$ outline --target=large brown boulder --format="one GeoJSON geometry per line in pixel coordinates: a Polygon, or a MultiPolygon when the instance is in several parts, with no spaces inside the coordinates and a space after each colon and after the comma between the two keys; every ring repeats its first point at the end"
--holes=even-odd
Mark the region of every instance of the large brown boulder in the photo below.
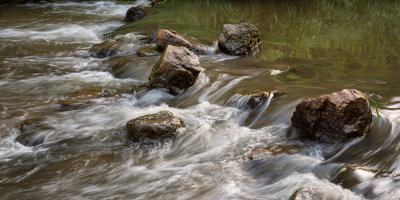
{"type": "Polygon", "coordinates": [[[184,122],[181,118],[174,117],[172,113],[167,111],[160,111],[162,112],[147,115],[136,118],[127,122],[127,128],[130,135],[135,141],[142,141],[148,139],[160,140],[173,137],[178,128],[185,127],[184,122]]]}
{"type": "Polygon", "coordinates": [[[145,10],[143,8],[139,7],[133,7],[129,8],[126,14],[125,18],[125,22],[128,23],[134,22],[139,20],[145,17],[145,10]]]}
{"type": "Polygon", "coordinates": [[[372,116],[368,101],[363,93],[354,89],[346,89],[328,95],[326,94],[316,98],[309,98],[304,100],[296,106],[296,110],[291,118],[292,124],[300,133],[310,138],[326,142],[334,143],[346,141],[349,138],[361,136],[367,132],[372,120],[372,116]]]}
{"type": "Polygon", "coordinates": [[[160,29],[157,33],[156,42],[157,46],[162,49],[166,49],[168,45],[178,46],[182,46],[188,48],[188,49],[192,49],[193,47],[191,43],[176,32],[163,29],[160,29]]]}
{"type": "Polygon", "coordinates": [[[198,58],[195,54],[184,47],[178,47],[169,45],[166,49],[163,54],[154,66],[150,75],[149,80],[150,87],[155,88],[164,88],[168,89],[171,94],[177,94],[194,84],[198,76],[201,71],[200,63],[198,58]]]}
{"type": "Polygon", "coordinates": [[[246,23],[241,23],[239,24],[227,24],[223,25],[223,29],[219,37],[218,42],[219,47],[221,51],[230,55],[240,56],[249,55],[253,54],[259,51],[259,47],[261,43],[260,36],[257,29],[254,25],[246,23]]]}

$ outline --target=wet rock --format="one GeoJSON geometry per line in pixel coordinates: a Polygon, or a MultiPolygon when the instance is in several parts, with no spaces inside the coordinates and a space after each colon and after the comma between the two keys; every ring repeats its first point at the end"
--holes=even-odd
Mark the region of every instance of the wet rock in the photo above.
{"type": "Polygon", "coordinates": [[[269,157],[276,156],[282,154],[295,154],[300,152],[301,151],[301,147],[297,146],[277,145],[272,145],[274,146],[263,147],[259,147],[255,148],[250,151],[249,158],[250,160],[257,159],[261,159],[269,157]]]}
{"type": "Polygon", "coordinates": [[[185,47],[189,49],[192,49],[192,44],[187,40],[180,35],[175,32],[176,31],[171,31],[163,29],[160,29],[157,33],[156,43],[158,47],[163,50],[167,48],[168,45],[177,46],[181,46],[185,47]]]}
{"type": "Polygon", "coordinates": [[[195,54],[184,47],[178,47],[169,45],[163,54],[154,66],[150,75],[149,80],[150,87],[155,88],[164,88],[168,89],[171,94],[177,94],[181,92],[194,84],[202,68],[200,66],[199,59],[195,54]]]}
{"type": "Polygon", "coordinates": [[[240,56],[249,55],[253,54],[259,51],[259,47],[261,43],[260,36],[257,29],[254,25],[246,23],[241,23],[239,24],[227,24],[223,25],[223,29],[219,37],[218,42],[219,47],[221,51],[230,55],[240,56]]]}
{"type": "Polygon", "coordinates": [[[100,62],[103,69],[104,68],[108,71],[114,72],[112,71],[117,71],[121,68],[123,67],[133,59],[133,57],[131,56],[115,56],[100,62]]]}
{"type": "Polygon", "coordinates": [[[340,184],[342,187],[350,189],[359,184],[365,181],[371,180],[371,179],[375,178],[376,173],[369,169],[364,168],[357,166],[343,166],[339,171],[334,178],[330,179],[333,183],[340,184]]]}
{"type": "Polygon", "coordinates": [[[127,23],[131,23],[139,20],[145,17],[145,10],[143,8],[139,7],[133,7],[129,8],[126,14],[125,18],[125,22],[127,23]]]}
{"type": "Polygon", "coordinates": [[[185,126],[183,120],[174,116],[171,112],[165,111],[160,111],[162,112],[147,115],[136,118],[127,122],[127,128],[130,136],[136,141],[142,141],[148,139],[160,140],[168,138],[172,138],[177,130],[177,129],[185,126]]]}
{"type": "Polygon", "coordinates": [[[266,92],[261,92],[257,94],[254,94],[250,95],[250,98],[248,102],[248,106],[252,109],[256,108],[257,107],[266,101],[267,101],[270,95],[270,93],[266,92]]]}
{"type": "Polygon", "coordinates": [[[368,131],[372,118],[371,110],[364,94],[357,90],[353,89],[344,89],[344,90],[327,95],[323,95],[317,98],[309,98],[304,100],[296,106],[296,110],[291,118],[292,124],[299,132],[307,137],[325,142],[335,143],[338,142],[343,142],[350,138],[361,136],[368,131]]]}
{"type": "Polygon", "coordinates": [[[158,56],[161,54],[161,53],[158,48],[159,47],[148,46],[144,46],[146,47],[141,48],[136,51],[137,55],[141,57],[158,56]]]}
{"type": "Polygon", "coordinates": [[[130,51],[133,47],[137,45],[138,43],[134,34],[133,33],[129,33],[127,34],[118,36],[113,39],[107,40],[101,43],[93,45],[89,50],[89,55],[93,57],[96,57],[101,58],[113,56],[120,52],[126,52],[130,51]]]}
{"type": "Polygon", "coordinates": [[[269,92],[263,91],[255,90],[253,91],[242,91],[238,93],[239,95],[244,96],[248,96],[247,104],[246,108],[247,107],[251,109],[254,109],[263,104],[270,98],[272,94],[274,97],[283,95],[283,92],[279,91],[280,90],[268,91],[269,92]]]}

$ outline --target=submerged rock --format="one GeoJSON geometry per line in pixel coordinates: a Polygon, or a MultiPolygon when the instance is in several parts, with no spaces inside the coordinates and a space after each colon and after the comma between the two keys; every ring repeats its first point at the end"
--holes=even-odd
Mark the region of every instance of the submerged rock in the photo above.
{"type": "Polygon", "coordinates": [[[98,98],[109,97],[118,97],[124,94],[131,94],[135,92],[135,91],[139,91],[147,87],[144,85],[136,85],[132,88],[123,90],[118,90],[96,89],[85,89],[79,90],[73,93],[65,99],[61,100],[60,99],[57,103],[61,105],[63,109],[68,108],[80,108],[89,104],[91,100],[98,98]]]}
{"type": "Polygon", "coordinates": [[[164,88],[168,89],[171,94],[177,94],[186,89],[194,84],[202,68],[200,66],[199,59],[195,54],[184,47],[178,47],[169,45],[163,54],[154,66],[150,75],[149,80],[150,87],[155,88],[164,88]]]}
{"type": "Polygon", "coordinates": [[[184,127],[185,125],[183,120],[174,116],[171,112],[165,111],[160,111],[162,112],[147,115],[136,118],[127,122],[127,128],[130,136],[136,141],[142,141],[146,139],[152,139],[159,140],[173,137],[178,128],[184,127]]]}
{"type": "Polygon", "coordinates": [[[358,166],[352,166],[348,165],[341,168],[339,171],[331,180],[333,183],[340,184],[342,187],[350,189],[359,184],[365,181],[371,180],[371,179],[375,178],[377,172],[375,172],[369,169],[360,167],[358,166]]]}
{"type": "Polygon", "coordinates": [[[261,43],[260,36],[257,29],[254,25],[246,23],[242,23],[238,24],[227,24],[223,25],[223,29],[219,37],[218,42],[219,47],[221,51],[230,55],[241,56],[253,54],[259,51],[259,47],[261,43]]]}
{"type": "Polygon", "coordinates": [[[139,20],[145,17],[145,10],[143,8],[139,7],[133,7],[129,8],[126,14],[125,18],[125,22],[127,23],[131,23],[139,20]]]}
{"type": "Polygon", "coordinates": [[[256,159],[260,159],[268,157],[275,156],[282,154],[295,154],[300,152],[301,151],[301,147],[297,146],[277,145],[272,145],[274,146],[263,147],[259,147],[252,149],[249,155],[249,159],[251,160],[256,159]]]}
{"type": "Polygon", "coordinates": [[[132,32],[127,34],[118,36],[113,39],[107,40],[101,43],[93,45],[89,50],[89,52],[90,56],[94,57],[103,58],[113,56],[117,54],[119,52],[126,52],[130,50],[135,46],[136,46],[138,41],[137,41],[135,36],[132,32]]]}
{"type": "Polygon", "coordinates": [[[22,121],[20,125],[20,129],[21,133],[15,138],[15,141],[18,142],[23,145],[28,146],[35,146],[39,145],[43,143],[48,133],[51,129],[51,127],[44,123],[42,119],[27,119],[23,121],[22,121]]]}
{"type": "Polygon", "coordinates": [[[365,95],[359,91],[354,89],[344,89],[344,90],[327,95],[323,95],[317,98],[309,98],[304,100],[296,106],[296,110],[291,118],[292,124],[299,132],[310,138],[330,143],[343,142],[350,138],[361,136],[368,131],[370,125],[372,120],[372,113],[365,95]]]}
{"type": "Polygon", "coordinates": [[[154,56],[158,56],[162,53],[160,52],[158,47],[148,46],[144,46],[146,47],[141,48],[136,51],[137,55],[137,56],[144,57],[154,56]]]}
{"type": "Polygon", "coordinates": [[[180,35],[175,32],[176,31],[171,31],[163,29],[160,29],[157,33],[156,42],[157,46],[161,48],[162,50],[166,49],[168,45],[177,46],[177,47],[181,46],[185,47],[189,49],[192,49],[192,44],[187,40],[180,35]]]}

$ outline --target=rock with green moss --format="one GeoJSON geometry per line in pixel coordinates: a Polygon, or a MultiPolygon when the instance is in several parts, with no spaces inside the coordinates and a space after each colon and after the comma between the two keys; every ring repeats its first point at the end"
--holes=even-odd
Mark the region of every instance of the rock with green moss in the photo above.
{"type": "Polygon", "coordinates": [[[175,134],[178,129],[185,126],[184,121],[181,119],[174,116],[171,112],[165,111],[160,111],[162,112],[147,115],[136,118],[127,122],[127,127],[129,134],[134,141],[143,141],[147,139],[158,140],[166,139],[168,138],[172,138],[175,134]]]}
{"type": "Polygon", "coordinates": [[[161,55],[162,52],[160,51],[158,47],[150,46],[146,46],[141,48],[136,51],[137,55],[137,56],[144,57],[157,56],[161,55]]]}
{"type": "Polygon", "coordinates": [[[198,76],[202,69],[198,58],[194,53],[190,51],[185,47],[178,47],[169,45],[163,54],[157,62],[153,67],[152,71],[149,78],[149,83],[150,87],[155,88],[164,88],[168,89],[170,94],[180,94],[183,90],[188,88],[194,84],[198,77],[198,76]]]}
{"type": "Polygon", "coordinates": [[[241,56],[250,55],[258,52],[260,47],[261,41],[259,33],[257,29],[254,25],[246,23],[241,23],[239,24],[227,24],[223,25],[223,29],[219,37],[218,42],[219,47],[221,51],[227,54],[237,56],[241,56]]]}
{"type": "Polygon", "coordinates": [[[309,98],[304,100],[298,104],[292,118],[291,117],[292,124],[299,132],[301,134],[309,138],[325,142],[334,143],[343,142],[350,138],[362,136],[368,131],[372,120],[372,113],[368,101],[363,93],[354,89],[344,89],[344,90],[330,94],[326,94],[316,98],[309,98]]]}

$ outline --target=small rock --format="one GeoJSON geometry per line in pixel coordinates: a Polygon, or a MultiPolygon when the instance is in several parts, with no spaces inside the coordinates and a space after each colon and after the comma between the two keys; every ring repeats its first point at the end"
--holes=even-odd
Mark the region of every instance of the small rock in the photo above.
{"type": "Polygon", "coordinates": [[[250,55],[255,53],[259,51],[259,47],[261,43],[260,36],[257,29],[254,25],[246,23],[241,23],[239,24],[227,24],[223,25],[223,29],[219,37],[218,42],[219,47],[221,51],[230,55],[239,56],[250,55]]]}
{"type": "Polygon", "coordinates": [[[131,23],[139,20],[145,17],[145,10],[143,8],[139,7],[133,7],[129,8],[126,14],[125,18],[125,22],[127,23],[131,23]]]}
{"type": "Polygon", "coordinates": [[[177,47],[182,46],[187,48],[190,49],[193,47],[191,43],[180,35],[175,32],[176,31],[171,31],[163,29],[160,29],[157,33],[156,43],[158,47],[159,47],[163,50],[167,48],[168,45],[177,46],[177,47]]]}
{"type": "Polygon", "coordinates": [[[270,95],[268,92],[260,92],[262,93],[254,94],[250,95],[250,98],[248,102],[248,106],[252,109],[254,109],[266,101],[267,101],[270,95]]]}
{"type": "Polygon", "coordinates": [[[173,137],[178,128],[185,127],[184,122],[181,118],[174,117],[172,113],[167,111],[161,111],[161,112],[153,114],[142,116],[134,119],[127,122],[127,128],[130,135],[135,141],[142,141],[146,139],[152,139],[159,140],[173,137]]]}
{"type": "Polygon", "coordinates": [[[198,76],[201,71],[200,63],[198,57],[194,53],[190,51],[185,47],[178,47],[169,45],[163,54],[154,66],[150,75],[149,80],[150,87],[155,88],[164,88],[168,89],[171,94],[179,94],[182,90],[186,89],[194,84],[198,76]]]}
{"type": "Polygon", "coordinates": [[[250,160],[257,159],[268,158],[266,157],[276,156],[282,154],[295,154],[300,152],[301,150],[302,149],[298,146],[294,146],[278,145],[272,145],[274,146],[263,147],[259,147],[255,148],[250,151],[249,158],[250,160]]]}
{"type": "Polygon", "coordinates": [[[158,48],[159,47],[148,46],[144,46],[146,47],[141,48],[136,51],[137,55],[141,57],[158,56],[161,54],[161,53],[158,48]]]}
{"type": "Polygon", "coordinates": [[[364,94],[358,90],[352,89],[344,89],[344,90],[327,95],[323,95],[317,98],[309,98],[304,100],[296,106],[296,110],[291,118],[292,124],[299,132],[310,138],[326,142],[334,143],[347,141],[347,139],[364,135],[368,130],[372,120],[371,110],[364,94]]]}

